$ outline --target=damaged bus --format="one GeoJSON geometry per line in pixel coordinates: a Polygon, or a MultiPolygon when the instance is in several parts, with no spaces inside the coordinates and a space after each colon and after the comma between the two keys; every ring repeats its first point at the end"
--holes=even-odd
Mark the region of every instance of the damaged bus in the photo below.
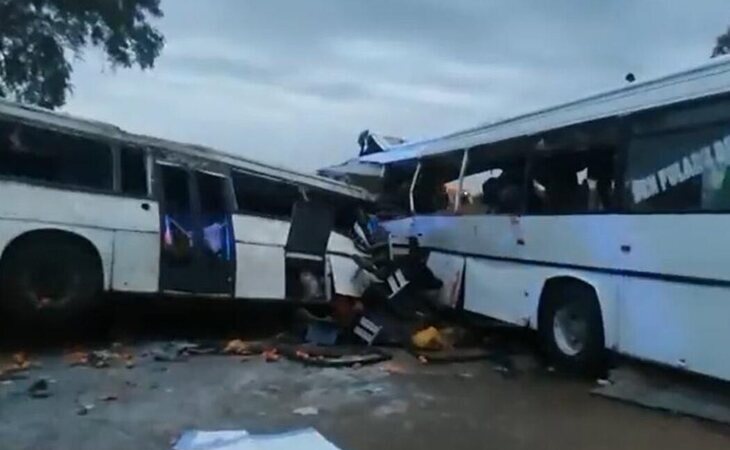
{"type": "Polygon", "coordinates": [[[727,237],[730,219],[730,60],[725,59],[669,76],[426,141],[400,144],[320,172],[353,180],[381,180],[381,208],[391,220],[384,224],[395,236],[414,237],[430,252],[429,267],[445,282],[438,299],[443,305],[536,330],[550,356],[567,367],[583,370],[597,367],[608,351],[730,381],[730,354],[724,344],[730,340],[730,241],[727,237]]]}
{"type": "Polygon", "coordinates": [[[100,292],[176,295],[266,300],[326,301],[336,292],[356,296],[358,287],[351,283],[356,266],[348,256],[355,251],[352,242],[341,232],[352,224],[355,208],[370,203],[372,196],[364,190],[323,177],[286,170],[206,148],[126,133],[113,126],[0,100],[0,286],[3,309],[21,315],[75,313],[93,306],[100,292]]]}

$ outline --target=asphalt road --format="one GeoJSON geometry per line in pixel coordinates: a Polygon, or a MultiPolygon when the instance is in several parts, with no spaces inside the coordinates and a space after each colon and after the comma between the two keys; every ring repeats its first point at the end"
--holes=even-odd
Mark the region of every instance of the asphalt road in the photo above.
{"type": "Polygon", "coordinates": [[[155,315],[130,313],[117,330],[128,343],[118,351],[134,355],[135,367],[127,368],[122,361],[114,361],[109,368],[70,367],[64,354],[73,346],[106,348],[105,338],[94,336],[59,337],[37,329],[24,337],[7,341],[0,362],[9,360],[12,351],[25,350],[40,366],[29,371],[30,378],[0,384],[0,449],[167,449],[184,429],[244,429],[256,433],[274,433],[312,426],[344,450],[358,450],[387,448],[453,450],[483,448],[508,449],[651,449],[660,448],[727,449],[730,445],[730,429],[721,426],[602,399],[588,394],[593,382],[573,379],[545,369],[528,354],[514,357],[517,370],[505,375],[491,361],[443,365],[421,364],[411,356],[396,350],[394,361],[355,369],[309,368],[292,361],[266,362],[259,356],[246,361],[230,356],[195,356],[183,362],[155,361],[152,355],[159,345],[172,339],[235,335],[236,327],[246,324],[247,331],[268,329],[248,309],[206,321],[197,311],[155,315]],[[50,397],[31,399],[26,389],[40,376],[49,380],[50,397]],[[317,408],[314,415],[299,415],[294,410],[304,407],[317,408]]]}

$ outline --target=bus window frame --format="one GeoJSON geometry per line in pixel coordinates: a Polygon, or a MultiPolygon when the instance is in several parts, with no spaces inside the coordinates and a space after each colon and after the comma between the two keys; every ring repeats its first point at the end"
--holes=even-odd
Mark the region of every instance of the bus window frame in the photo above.
{"type": "MultiPolygon", "coordinates": [[[[26,128],[42,130],[68,137],[92,141],[99,145],[107,148],[110,155],[112,183],[110,188],[85,186],[71,183],[63,183],[52,181],[41,180],[34,178],[16,175],[0,175],[0,181],[5,181],[57,190],[115,197],[130,198],[150,198],[150,196],[142,197],[124,194],[117,187],[117,177],[118,166],[114,150],[120,141],[116,138],[81,132],[75,129],[52,126],[10,116],[0,115],[0,121],[16,124],[26,128]]],[[[148,185],[148,193],[150,189],[148,185]]]]}
{"type": "MultiPolygon", "coordinates": [[[[460,215],[456,211],[456,206],[439,211],[422,213],[415,211],[415,195],[418,184],[423,173],[423,168],[426,162],[423,158],[419,158],[416,168],[411,179],[409,191],[409,212],[411,217],[420,216],[429,216],[436,217],[440,216],[445,217],[451,217],[460,215]]],[[[460,149],[449,153],[462,153],[459,164],[458,178],[455,178],[447,183],[455,182],[460,183],[463,183],[464,158],[464,154],[466,154],[466,149],[460,149]]],[[[436,158],[430,158],[431,161],[438,159],[436,158]]],[[[456,205],[456,200],[453,205],[456,205]]]]}
{"type": "Polygon", "coordinates": [[[294,203],[305,199],[305,192],[308,194],[307,188],[299,184],[277,179],[266,175],[231,166],[229,176],[232,192],[232,197],[235,202],[232,214],[236,215],[256,217],[264,219],[274,220],[288,222],[292,222],[293,204],[292,209],[286,217],[280,215],[257,212],[253,212],[248,210],[242,210],[239,201],[234,178],[236,173],[246,176],[265,179],[271,182],[293,187],[297,192],[299,197],[294,203]]]}
{"type": "Polygon", "coordinates": [[[629,148],[634,137],[647,137],[665,135],[675,133],[684,133],[710,126],[728,124],[728,117],[699,122],[695,119],[686,121],[672,115],[690,112],[693,108],[711,107],[723,103],[730,103],[730,94],[723,94],[705,98],[701,98],[686,102],[656,109],[637,112],[621,119],[622,124],[623,140],[617,156],[619,160],[617,167],[620,177],[617,181],[617,201],[620,209],[614,214],[631,215],[684,215],[688,214],[703,215],[730,214],[730,209],[706,210],[697,209],[687,210],[669,210],[637,211],[631,209],[626,200],[627,169],[629,162],[629,148]],[[663,114],[669,115],[670,124],[662,128],[657,127],[647,130],[646,122],[651,120],[652,116],[662,115],[663,114]]]}
{"type": "MultiPolygon", "coordinates": [[[[626,164],[631,135],[631,121],[624,117],[614,119],[614,125],[618,131],[618,136],[612,160],[614,165],[614,180],[615,186],[612,201],[612,206],[600,211],[566,212],[541,212],[529,211],[527,201],[523,206],[523,216],[527,217],[576,216],[588,216],[611,215],[627,214],[624,202],[624,196],[626,172],[626,164]]],[[[524,195],[528,196],[529,192],[535,161],[542,158],[536,144],[526,153],[524,195]]],[[[557,129],[536,137],[535,142],[539,142],[543,136],[553,133],[564,131],[564,129],[557,129]]],[[[582,123],[575,126],[585,126],[589,123],[582,123]]],[[[569,152],[574,150],[565,150],[569,152]]]]}

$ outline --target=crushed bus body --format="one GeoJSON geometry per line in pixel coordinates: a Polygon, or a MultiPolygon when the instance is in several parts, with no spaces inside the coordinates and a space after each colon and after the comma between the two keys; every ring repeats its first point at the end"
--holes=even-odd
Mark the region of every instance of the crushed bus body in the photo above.
{"type": "Polygon", "coordinates": [[[76,312],[90,307],[100,291],[282,301],[325,302],[335,294],[358,295],[361,290],[353,281],[357,266],[349,256],[358,253],[348,236],[357,209],[371,204],[373,196],[362,189],[323,177],[280,168],[211,149],[128,133],[113,126],[0,100],[0,246],[0,283],[4,308],[21,315],[76,312]]]}
{"type": "Polygon", "coordinates": [[[364,185],[378,195],[385,227],[396,236],[415,239],[431,253],[427,264],[444,283],[438,299],[443,305],[535,329],[551,358],[571,368],[589,369],[603,362],[607,349],[639,359],[730,381],[730,359],[723,343],[730,339],[726,323],[730,313],[730,241],[722,238],[730,225],[728,166],[730,159],[730,61],[718,60],[694,69],[502,121],[490,123],[430,140],[397,144],[320,171],[323,175],[364,185]]]}

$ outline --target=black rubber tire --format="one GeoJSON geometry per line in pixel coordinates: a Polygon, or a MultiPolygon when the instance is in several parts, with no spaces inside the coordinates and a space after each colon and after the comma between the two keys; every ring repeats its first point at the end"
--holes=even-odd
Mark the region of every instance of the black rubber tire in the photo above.
{"type": "Polygon", "coordinates": [[[599,303],[593,288],[583,283],[566,281],[553,286],[546,294],[540,309],[538,330],[541,342],[549,360],[561,369],[574,373],[583,375],[594,376],[602,371],[606,362],[606,353],[603,322],[599,303]],[[562,351],[557,343],[553,326],[557,312],[565,306],[569,307],[587,323],[587,331],[582,350],[573,356],[562,351]]]}
{"type": "Polygon", "coordinates": [[[27,240],[9,248],[0,265],[0,291],[4,308],[12,314],[24,317],[71,317],[90,310],[101,292],[103,284],[103,275],[97,255],[84,244],[72,238],[44,236],[27,240]],[[42,281],[46,274],[54,281],[42,281]],[[53,288],[47,287],[55,282],[53,288]]]}

